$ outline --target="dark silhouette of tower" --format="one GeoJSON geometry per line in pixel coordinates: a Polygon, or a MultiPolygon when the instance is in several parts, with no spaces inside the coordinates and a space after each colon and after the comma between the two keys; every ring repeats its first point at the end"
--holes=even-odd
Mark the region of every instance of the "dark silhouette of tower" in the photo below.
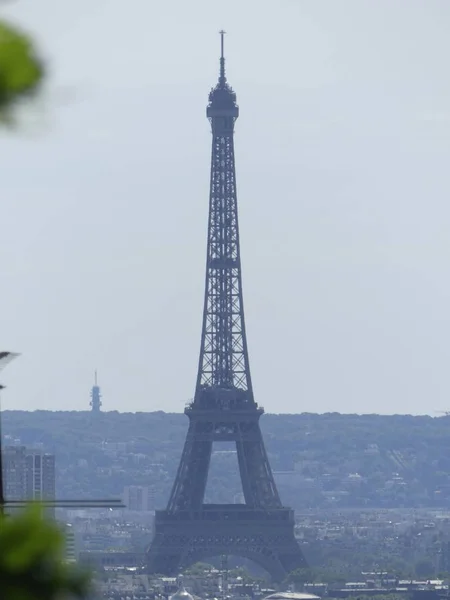
{"type": "Polygon", "coordinates": [[[99,413],[101,410],[101,405],[102,407],[100,388],[97,381],[97,371],[95,371],[94,381],[94,385],[91,390],[91,401],[90,403],[92,413],[99,413]]]}
{"type": "Polygon", "coordinates": [[[249,365],[243,305],[233,135],[235,122],[239,113],[235,93],[226,81],[223,46],[225,32],[221,32],[220,80],[210,93],[207,114],[212,130],[212,147],[205,297],[199,365],[194,399],[184,411],[189,418],[189,428],[177,474],[166,510],[156,512],[154,538],[147,554],[149,572],[173,575],[182,569],[209,556],[235,555],[249,558],[267,570],[275,580],[282,580],[288,572],[307,565],[294,536],[294,515],[292,510],[282,506],[267,457],[258,421],[264,411],[254,400],[249,365]],[[235,442],[245,503],[227,505],[203,504],[212,449],[214,441],[235,442]]]}

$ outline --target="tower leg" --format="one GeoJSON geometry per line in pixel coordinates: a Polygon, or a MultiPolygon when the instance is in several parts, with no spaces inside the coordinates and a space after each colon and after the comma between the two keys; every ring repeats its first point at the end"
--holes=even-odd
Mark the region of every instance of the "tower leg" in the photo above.
{"type": "Polygon", "coordinates": [[[242,421],[238,426],[239,433],[236,442],[238,461],[243,490],[245,501],[248,506],[274,508],[282,506],[274,480],[266,452],[260,428],[258,422],[250,422],[242,421]]]}
{"type": "Polygon", "coordinates": [[[212,439],[201,439],[205,434],[204,430],[208,424],[203,422],[191,421],[184,447],[178,470],[168,505],[168,511],[173,512],[178,510],[195,509],[199,509],[202,505],[205,493],[212,449],[212,439]]]}

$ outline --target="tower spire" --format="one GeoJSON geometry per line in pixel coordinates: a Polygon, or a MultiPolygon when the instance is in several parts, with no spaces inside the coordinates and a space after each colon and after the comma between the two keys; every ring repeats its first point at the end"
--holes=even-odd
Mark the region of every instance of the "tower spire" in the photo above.
{"type": "Polygon", "coordinates": [[[223,30],[219,31],[221,38],[221,50],[220,65],[220,69],[219,84],[224,87],[226,83],[225,68],[224,45],[224,36],[226,32],[223,30]]]}

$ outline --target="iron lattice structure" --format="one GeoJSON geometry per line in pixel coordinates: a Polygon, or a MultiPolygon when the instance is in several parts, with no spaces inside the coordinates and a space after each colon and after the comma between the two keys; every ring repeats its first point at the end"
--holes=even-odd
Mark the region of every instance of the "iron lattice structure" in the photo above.
{"type": "Polygon", "coordinates": [[[209,556],[238,555],[252,559],[268,571],[275,580],[281,580],[289,571],[307,565],[294,536],[294,511],[282,506],[267,456],[259,424],[263,411],[254,400],[249,364],[243,303],[234,149],[234,126],[239,114],[235,93],[226,81],[222,31],[221,33],[222,48],[219,79],[209,96],[207,114],[212,130],[212,149],[205,293],[201,345],[197,379],[194,398],[185,411],[189,419],[189,428],[178,470],[166,510],[156,512],[154,538],[148,552],[148,568],[150,572],[172,575],[193,563],[209,556]],[[204,499],[213,441],[235,441],[245,504],[221,505],[204,504],[204,499]]]}

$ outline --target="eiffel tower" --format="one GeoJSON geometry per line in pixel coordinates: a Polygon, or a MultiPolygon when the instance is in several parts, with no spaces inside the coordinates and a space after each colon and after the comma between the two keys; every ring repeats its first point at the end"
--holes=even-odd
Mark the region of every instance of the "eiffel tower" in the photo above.
{"type": "Polygon", "coordinates": [[[234,150],[234,126],[239,113],[235,94],[225,78],[224,32],[221,32],[221,52],[219,81],[210,93],[207,114],[212,130],[212,148],[205,299],[199,365],[194,399],[184,411],[189,419],[189,428],[177,474],[166,510],[156,511],[154,538],[148,551],[147,562],[149,572],[173,575],[192,564],[208,557],[224,555],[246,557],[263,567],[275,581],[280,581],[292,570],[307,565],[294,536],[294,515],[292,510],[282,506],[266,452],[258,420],[264,412],[254,400],[249,365],[243,305],[234,150]],[[245,504],[205,504],[204,499],[213,442],[235,442],[245,504]]]}

